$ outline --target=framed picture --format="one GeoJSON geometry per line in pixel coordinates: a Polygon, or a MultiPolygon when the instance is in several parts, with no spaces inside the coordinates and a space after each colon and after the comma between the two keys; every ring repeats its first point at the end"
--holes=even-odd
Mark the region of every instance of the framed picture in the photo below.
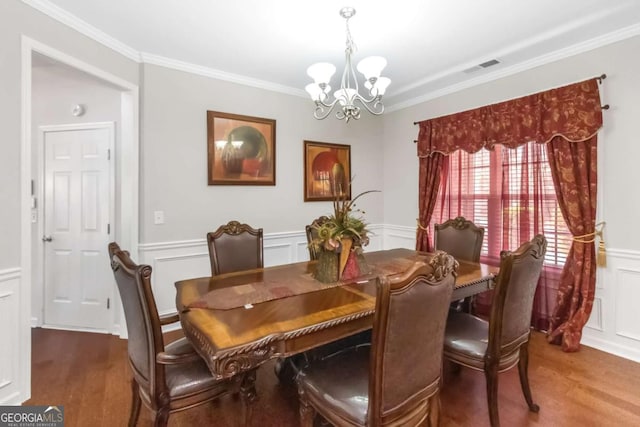
{"type": "Polygon", "coordinates": [[[210,111],[207,111],[208,147],[208,185],[275,185],[275,177],[276,173],[275,156],[276,140],[275,142],[276,120],[210,111]]]}
{"type": "Polygon", "coordinates": [[[350,145],[346,145],[308,141],[304,141],[304,201],[328,201],[345,196],[347,200],[351,200],[351,187],[349,183],[351,175],[350,145]]]}

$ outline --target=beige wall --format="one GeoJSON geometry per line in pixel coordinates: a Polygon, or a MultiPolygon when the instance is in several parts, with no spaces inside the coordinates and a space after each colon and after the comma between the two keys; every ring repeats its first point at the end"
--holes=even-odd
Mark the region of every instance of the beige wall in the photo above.
{"type": "Polygon", "coordinates": [[[18,0],[2,0],[0,4],[0,171],[0,237],[0,269],[19,267],[21,246],[20,235],[21,224],[20,215],[21,115],[21,40],[23,35],[36,40],[130,82],[138,84],[138,64],[40,13],[18,0]]]}
{"type": "MultiPolygon", "coordinates": [[[[331,202],[303,202],[303,140],[351,144],[353,186],[355,192],[383,188],[382,157],[382,122],[365,113],[362,119],[347,124],[330,116],[321,122],[313,118],[313,104],[307,99],[240,85],[151,65],[144,65],[141,165],[141,243],[151,243],[205,238],[206,233],[233,219],[264,228],[265,233],[300,231],[314,218],[331,212],[331,202]],[[207,186],[207,142],[206,110],[276,119],[276,186],[207,186]],[[153,225],[153,211],[164,211],[165,225],[153,225]]],[[[359,204],[367,213],[369,223],[381,223],[383,219],[382,195],[377,193],[365,196],[359,204]]]]}
{"type": "Polygon", "coordinates": [[[636,129],[640,115],[638,104],[640,95],[640,36],[626,40],[504,78],[385,115],[384,120],[384,170],[399,172],[385,175],[384,191],[385,223],[408,226],[414,226],[417,215],[418,167],[415,144],[411,141],[417,139],[418,129],[412,122],[457,112],[530,94],[597,76],[605,72],[608,76],[601,87],[602,101],[611,105],[611,109],[604,112],[604,127],[599,136],[599,219],[607,221],[606,232],[607,244],[610,248],[634,250],[640,249],[640,229],[628,225],[637,222],[637,216],[640,211],[640,193],[634,189],[640,181],[640,148],[636,129]]]}

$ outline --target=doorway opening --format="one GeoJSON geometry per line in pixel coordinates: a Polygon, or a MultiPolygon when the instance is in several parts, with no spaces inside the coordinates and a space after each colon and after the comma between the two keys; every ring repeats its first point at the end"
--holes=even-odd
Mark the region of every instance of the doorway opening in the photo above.
{"type": "MultiPolygon", "coordinates": [[[[84,210],[87,229],[93,227],[92,221],[99,221],[95,228],[107,229],[108,241],[116,240],[136,255],[138,247],[138,213],[139,91],[138,86],[23,35],[22,44],[22,84],[21,195],[21,267],[23,283],[20,306],[20,331],[18,344],[20,359],[21,396],[30,397],[31,369],[31,327],[44,325],[44,283],[42,279],[46,268],[44,250],[47,237],[42,223],[47,213],[64,201],[64,190],[57,199],[45,202],[47,192],[43,188],[47,171],[44,160],[47,154],[43,144],[47,136],[62,135],[66,132],[79,134],[93,127],[93,135],[83,134],[93,139],[109,141],[107,150],[113,166],[107,166],[106,176],[99,178],[87,168],[77,184],[87,197],[80,202],[79,211],[84,210]],[[108,183],[108,213],[91,211],[102,208],[101,203],[91,198],[105,191],[99,182],[106,177],[108,183]],[[35,102],[43,87],[48,88],[47,98],[59,101],[57,105],[35,102]],[[66,131],[55,132],[53,125],[67,127],[66,131]],[[96,94],[112,93],[104,105],[105,98],[96,94]],[[104,128],[110,136],[103,139],[104,128]],[[90,87],[95,90],[75,90],[90,87]],[[75,96],[74,102],[68,101],[75,96]]],[[[108,306],[106,320],[100,325],[69,325],[68,321],[60,322],[59,326],[64,328],[105,332],[124,336],[126,328],[120,310],[120,302],[108,266],[108,259],[90,259],[97,253],[90,248],[83,251],[86,259],[105,265],[110,281],[105,296],[83,291],[84,302],[95,302],[108,306]]],[[[79,144],[84,151],[101,146],[102,142],[79,144]]],[[[60,189],[65,180],[64,173],[58,173],[60,189]]],[[[59,293],[53,297],[63,306],[64,302],[59,293]]],[[[61,274],[60,269],[46,274],[61,274]]],[[[92,271],[90,267],[84,269],[85,273],[92,271]]],[[[67,149],[74,144],[67,143],[67,149]]]]}

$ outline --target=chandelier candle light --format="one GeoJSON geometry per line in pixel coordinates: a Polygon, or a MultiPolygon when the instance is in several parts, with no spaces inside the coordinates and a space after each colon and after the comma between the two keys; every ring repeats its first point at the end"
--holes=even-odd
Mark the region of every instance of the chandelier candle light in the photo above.
{"type": "Polygon", "coordinates": [[[374,115],[380,115],[385,111],[382,102],[382,97],[391,81],[389,78],[379,76],[387,63],[385,58],[378,56],[367,57],[358,63],[357,70],[365,76],[364,86],[369,92],[368,97],[360,94],[358,83],[352,63],[352,56],[356,50],[356,46],[352,38],[349,27],[349,19],[355,15],[355,9],[351,7],[345,7],[340,10],[340,14],[346,21],[346,43],[345,56],[346,62],[342,77],[340,89],[334,92],[332,101],[329,94],[331,89],[329,82],[337,68],[332,64],[324,62],[314,64],[307,69],[307,74],[315,81],[304,88],[310,95],[316,106],[314,117],[320,120],[326,118],[338,103],[341,107],[336,113],[336,118],[347,122],[351,119],[359,119],[361,108],[355,104],[356,100],[374,115]]]}

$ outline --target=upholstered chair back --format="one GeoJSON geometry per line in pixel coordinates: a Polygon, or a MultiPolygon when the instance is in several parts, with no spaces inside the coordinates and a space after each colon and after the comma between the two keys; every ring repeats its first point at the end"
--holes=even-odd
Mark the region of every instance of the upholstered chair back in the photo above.
{"type": "Polygon", "coordinates": [[[527,340],[530,330],[532,307],[537,284],[541,273],[547,245],[546,238],[542,235],[537,235],[530,241],[525,243],[513,252],[505,251],[501,252],[501,261],[499,274],[496,280],[489,324],[489,344],[488,353],[499,354],[503,355],[509,352],[516,346],[527,340]]]}
{"type": "Polygon", "coordinates": [[[164,385],[164,367],[156,365],[156,354],[164,350],[164,346],[159,318],[150,283],[151,267],[147,265],[136,265],[131,259],[128,252],[120,250],[116,243],[110,243],[109,252],[112,262],[112,267],[124,310],[124,314],[128,333],[128,353],[134,376],[141,387],[152,393],[157,393],[156,387],[164,385]]]}
{"type": "Polygon", "coordinates": [[[435,249],[445,251],[459,260],[478,262],[480,258],[485,228],[478,227],[472,222],[462,217],[448,220],[441,224],[435,224],[434,229],[434,245],[435,249]]]}
{"type": "Polygon", "coordinates": [[[406,273],[381,279],[378,285],[372,342],[369,384],[369,425],[416,425],[416,421],[425,416],[429,409],[426,403],[438,390],[442,364],[443,339],[447,315],[458,265],[454,258],[442,251],[434,255],[429,264],[419,263],[406,273]]]}
{"type": "Polygon", "coordinates": [[[254,269],[263,267],[263,229],[254,229],[246,224],[242,224],[237,221],[231,221],[227,224],[219,227],[215,232],[211,232],[207,234],[207,238],[212,276],[233,272],[254,269]]]}

